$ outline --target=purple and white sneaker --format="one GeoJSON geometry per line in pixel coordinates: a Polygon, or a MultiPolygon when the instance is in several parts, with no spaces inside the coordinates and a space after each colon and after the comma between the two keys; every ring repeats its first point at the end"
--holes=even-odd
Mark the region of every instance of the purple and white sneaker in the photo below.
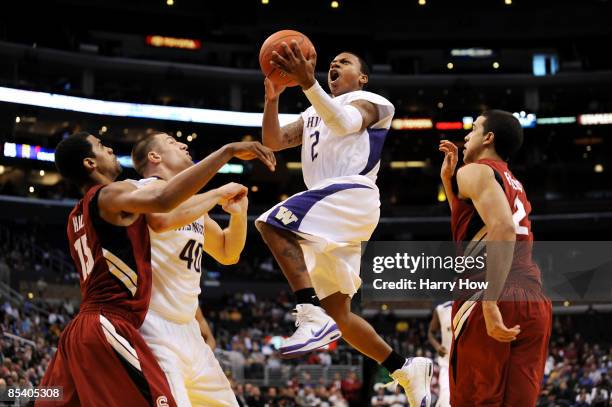
{"type": "Polygon", "coordinates": [[[280,349],[280,356],[283,358],[294,358],[322,347],[340,338],[341,333],[333,319],[327,314],[323,308],[310,304],[297,304],[294,314],[296,318],[295,324],[297,328],[295,332],[290,337],[283,340],[280,349]]]}
{"type": "Polygon", "coordinates": [[[409,402],[410,407],[430,407],[431,401],[431,396],[430,387],[433,370],[433,364],[431,359],[422,357],[408,358],[402,368],[395,371],[390,374],[393,381],[387,384],[390,387],[399,385],[403,387],[409,402]]]}

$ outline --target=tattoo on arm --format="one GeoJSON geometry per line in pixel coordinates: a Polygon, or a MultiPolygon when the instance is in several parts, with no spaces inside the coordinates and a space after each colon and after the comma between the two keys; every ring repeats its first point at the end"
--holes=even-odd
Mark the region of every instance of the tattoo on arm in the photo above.
{"type": "Polygon", "coordinates": [[[300,117],[300,119],[281,128],[283,144],[285,148],[291,147],[295,147],[301,145],[302,141],[303,121],[300,117]]]}

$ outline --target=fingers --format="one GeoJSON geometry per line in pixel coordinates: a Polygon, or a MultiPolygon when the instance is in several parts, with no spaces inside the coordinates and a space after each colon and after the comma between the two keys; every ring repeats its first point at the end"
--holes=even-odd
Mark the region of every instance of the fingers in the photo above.
{"type": "Polygon", "coordinates": [[[501,325],[496,326],[489,335],[495,339],[501,342],[510,342],[516,340],[520,332],[520,327],[521,326],[517,325],[509,329],[503,324],[499,324],[501,325]]]}
{"type": "Polygon", "coordinates": [[[285,71],[287,70],[288,65],[289,61],[284,57],[274,50],[272,53],[272,59],[270,62],[271,65],[279,68],[285,71]]]}
{"type": "Polygon", "coordinates": [[[257,156],[271,171],[275,171],[276,159],[273,152],[268,148],[262,145],[261,143],[257,142],[255,146],[254,152],[257,156]]]}
{"type": "Polygon", "coordinates": [[[296,40],[292,40],[291,43],[291,48],[293,52],[295,58],[299,60],[306,60],[296,40]]]}
{"type": "Polygon", "coordinates": [[[317,56],[317,55],[316,51],[314,47],[311,47],[310,50],[310,52],[308,60],[314,64],[316,64],[317,56]]]}

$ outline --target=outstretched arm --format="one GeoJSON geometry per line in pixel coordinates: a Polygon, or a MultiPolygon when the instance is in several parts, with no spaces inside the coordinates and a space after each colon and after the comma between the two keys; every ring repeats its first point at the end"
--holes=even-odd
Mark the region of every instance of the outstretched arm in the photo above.
{"type": "Polygon", "coordinates": [[[273,171],[276,163],[273,152],[269,149],[257,142],[241,142],[228,144],[211,154],[199,163],[184,170],[165,183],[156,184],[148,188],[137,188],[129,182],[115,182],[102,189],[98,199],[100,214],[104,219],[110,221],[115,218],[117,214],[126,213],[136,214],[141,213],[169,212],[180,204],[199,191],[217,172],[223,165],[233,157],[248,160],[258,158],[273,171]]]}
{"type": "Polygon", "coordinates": [[[205,219],[205,233],[204,250],[220,263],[225,265],[236,264],[245,245],[247,228],[247,217],[248,199],[245,195],[238,199],[231,200],[223,206],[223,209],[231,215],[229,224],[227,228],[223,229],[213,220],[207,215],[205,219]]]}
{"type": "Polygon", "coordinates": [[[502,292],[513,261],[516,236],[511,210],[502,188],[495,179],[493,171],[489,166],[481,164],[470,164],[461,168],[457,174],[457,179],[460,195],[470,199],[487,228],[487,268],[486,275],[487,287],[485,291],[482,307],[488,334],[495,339],[502,342],[508,342],[514,340],[520,331],[519,325],[509,329],[505,326],[498,306],[497,301],[502,292]]]}
{"type": "MultiPolygon", "coordinates": [[[[247,194],[248,190],[242,185],[235,183],[230,183],[220,187],[191,197],[169,213],[155,213],[147,214],[147,222],[150,228],[157,233],[161,233],[178,228],[195,221],[207,213],[218,204],[224,204],[230,200],[234,199],[238,199],[247,194]]],[[[157,181],[158,182],[167,182],[162,180],[157,181]]]]}

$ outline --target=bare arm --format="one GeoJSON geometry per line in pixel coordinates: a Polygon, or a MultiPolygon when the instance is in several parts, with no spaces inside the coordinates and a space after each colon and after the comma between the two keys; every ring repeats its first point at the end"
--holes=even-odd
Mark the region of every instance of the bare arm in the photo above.
{"type": "MultiPolygon", "coordinates": [[[[147,223],[155,232],[160,233],[178,228],[195,221],[211,210],[215,206],[220,203],[224,203],[233,198],[243,196],[247,194],[247,188],[239,184],[233,183],[229,183],[219,188],[200,194],[191,197],[169,213],[155,213],[147,214],[147,223]]],[[[166,182],[160,180],[159,182],[166,182]]]]}
{"type": "Polygon", "coordinates": [[[222,166],[234,156],[249,160],[257,157],[273,170],[275,165],[275,158],[271,151],[257,142],[251,143],[243,142],[229,144],[211,154],[203,160],[178,174],[164,184],[158,184],[154,187],[139,189],[127,182],[114,182],[101,190],[98,200],[100,215],[106,220],[112,223],[117,214],[128,213],[132,214],[162,212],[169,212],[185,200],[199,191],[217,172],[222,166]]]}
{"type": "Polygon", "coordinates": [[[511,210],[502,188],[495,179],[493,171],[490,167],[482,164],[470,164],[461,168],[457,174],[457,179],[460,195],[471,199],[476,209],[487,229],[487,268],[486,275],[487,287],[485,291],[482,306],[488,333],[491,337],[504,342],[514,340],[520,331],[518,326],[508,329],[504,324],[497,304],[497,300],[501,294],[513,261],[516,234],[511,210]]]}
{"type": "Polygon", "coordinates": [[[198,306],[196,313],[196,319],[199,325],[201,334],[205,341],[210,347],[213,351],[216,347],[216,341],[213,334],[211,329],[203,315],[200,307],[198,306]]]}
{"type": "Polygon", "coordinates": [[[439,319],[438,312],[434,309],[432,320],[430,322],[428,330],[428,338],[429,342],[440,355],[443,356],[449,351],[443,346],[439,342],[436,337],[436,333],[441,331],[441,327],[439,319]]]}
{"type": "Polygon", "coordinates": [[[456,198],[452,187],[452,180],[458,160],[458,149],[455,144],[447,140],[441,140],[440,143],[439,150],[445,154],[440,174],[443,186],[450,209],[453,209],[452,205],[455,198],[456,198]]]}
{"type": "Polygon", "coordinates": [[[278,118],[278,103],[280,94],[284,89],[284,87],[277,88],[273,83],[266,78],[264,82],[266,92],[264,110],[262,124],[262,143],[274,151],[279,151],[284,149],[298,146],[302,144],[303,121],[301,117],[296,121],[281,128],[278,118]]]}
{"type": "Polygon", "coordinates": [[[225,265],[236,264],[245,245],[247,228],[247,214],[248,200],[246,196],[222,206],[231,215],[229,224],[227,228],[223,229],[213,220],[207,215],[205,219],[205,225],[206,237],[204,243],[204,250],[220,263],[225,265]]]}

